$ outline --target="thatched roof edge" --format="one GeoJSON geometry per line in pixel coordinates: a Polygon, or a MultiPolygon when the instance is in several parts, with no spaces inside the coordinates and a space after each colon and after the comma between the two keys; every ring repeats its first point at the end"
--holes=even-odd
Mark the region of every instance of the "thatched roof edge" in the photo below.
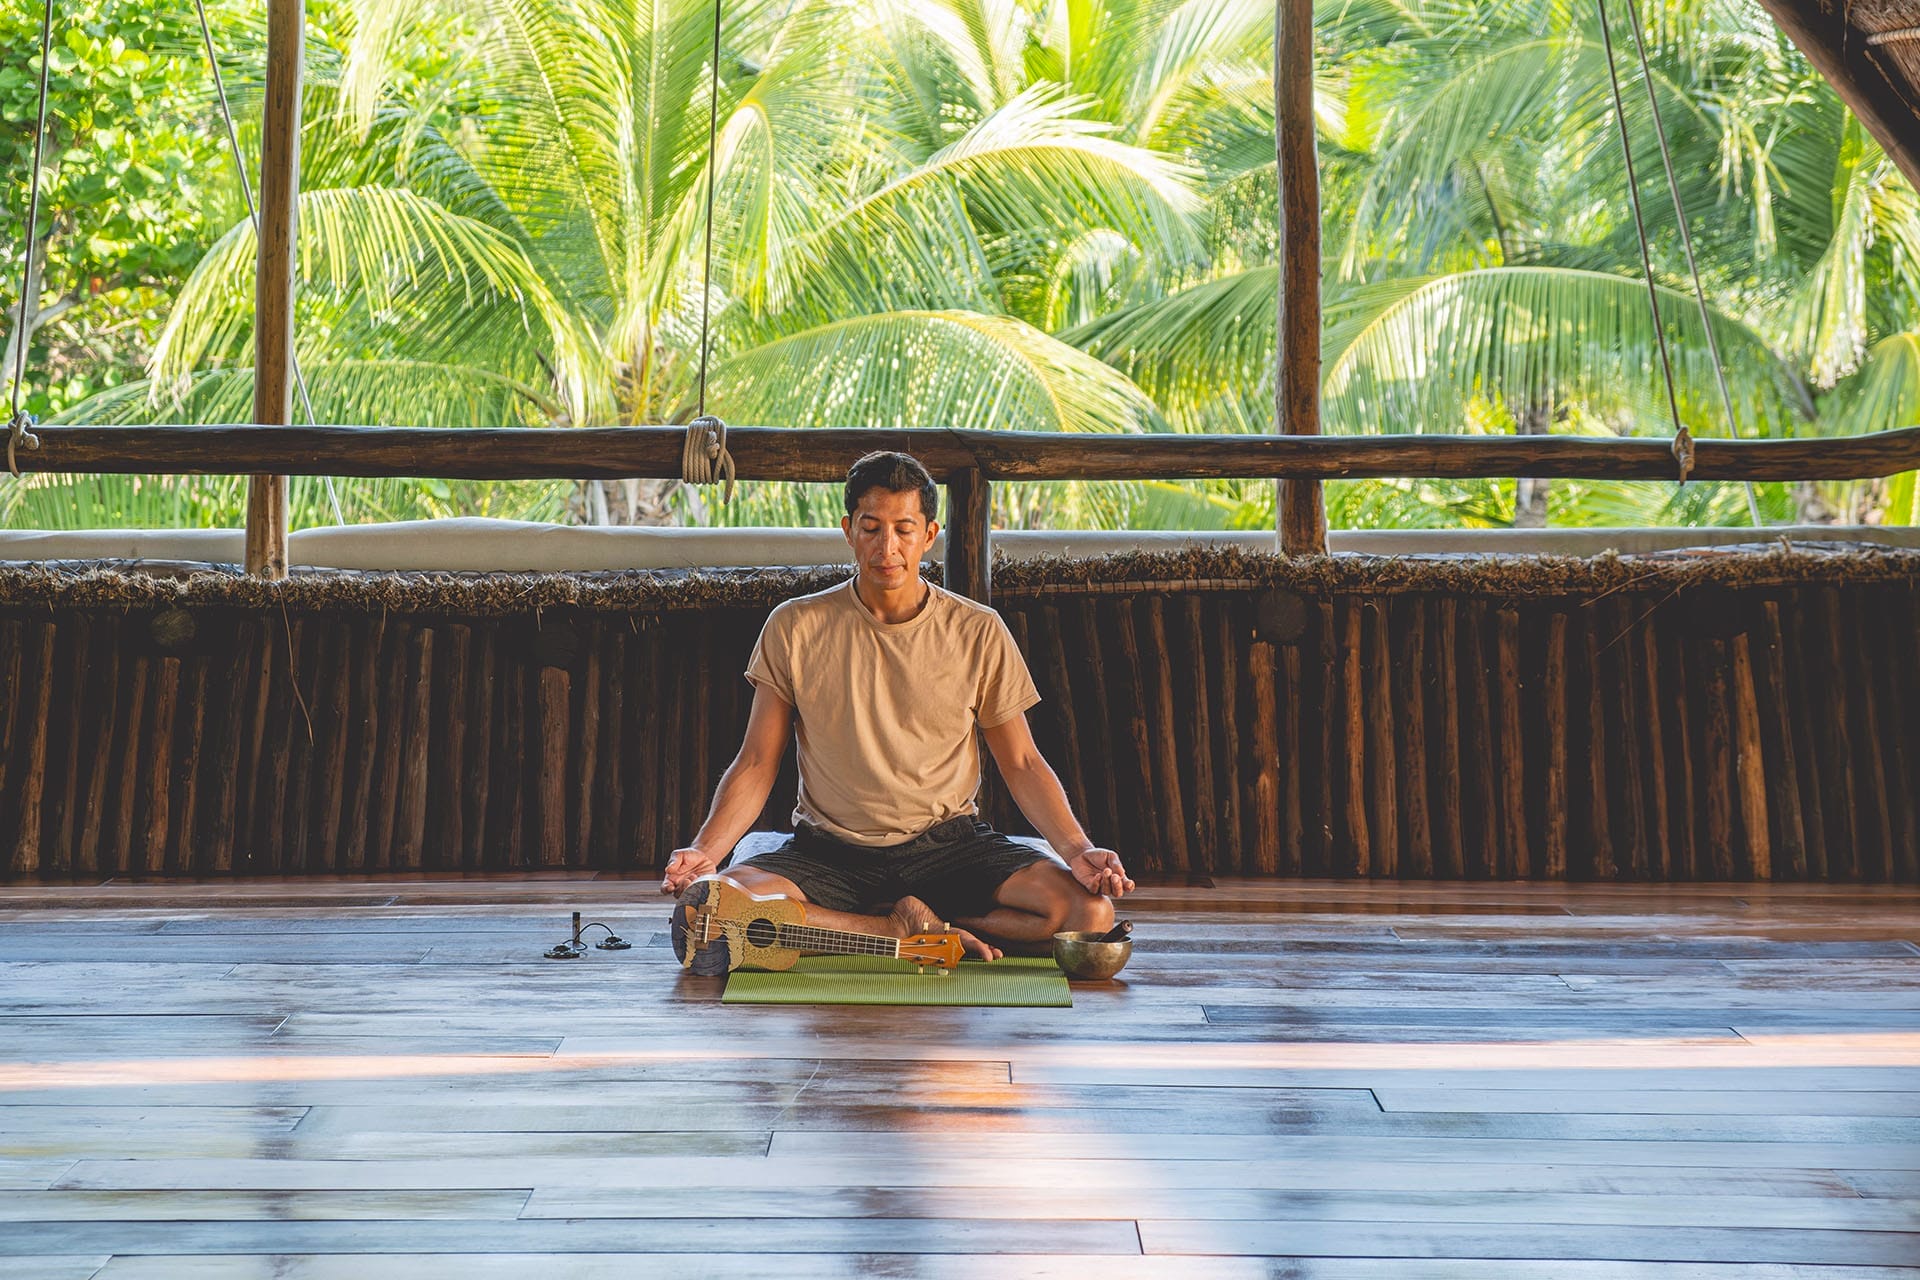
{"type": "MultiPolygon", "coordinates": [[[[1920,552],[1850,545],[1762,544],[1734,548],[1592,557],[1435,555],[1386,557],[1347,555],[1298,559],[1228,548],[997,561],[993,569],[995,590],[1018,598],[1094,590],[1264,589],[1280,588],[1308,595],[1426,593],[1486,597],[1588,596],[1625,590],[1669,592],[1690,587],[1781,586],[1874,582],[1911,584],[1920,578],[1920,552]]],[[[302,571],[279,583],[248,577],[225,565],[120,565],[98,562],[0,563],[0,607],[121,608],[184,606],[496,616],[562,607],[641,613],[727,608],[758,610],[844,581],[847,567],[595,571],[571,573],[509,573],[302,571]]],[[[930,565],[927,576],[939,582],[939,565],[930,565]]]]}

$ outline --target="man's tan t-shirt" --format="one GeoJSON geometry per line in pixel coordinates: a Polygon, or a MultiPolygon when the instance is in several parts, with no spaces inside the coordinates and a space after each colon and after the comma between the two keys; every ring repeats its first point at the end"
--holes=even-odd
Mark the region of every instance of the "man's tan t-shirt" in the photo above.
{"type": "Polygon", "coordinates": [[[794,817],[848,843],[869,846],[898,844],[951,817],[976,812],[981,767],[975,728],[998,726],[1041,700],[1009,629],[993,609],[933,585],[922,612],[899,624],[882,624],[859,602],[852,581],[782,603],[770,615],[748,662],[747,679],[785,699],[795,709],[799,789],[794,817]]]}

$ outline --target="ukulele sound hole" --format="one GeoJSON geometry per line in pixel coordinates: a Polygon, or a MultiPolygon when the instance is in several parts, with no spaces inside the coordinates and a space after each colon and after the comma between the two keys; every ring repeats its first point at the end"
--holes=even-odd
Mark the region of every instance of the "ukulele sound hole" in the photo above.
{"type": "Polygon", "coordinates": [[[758,948],[766,948],[774,945],[777,938],[777,926],[771,921],[763,918],[751,921],[746,927],[746,938],[751,945],[758,948]]]}

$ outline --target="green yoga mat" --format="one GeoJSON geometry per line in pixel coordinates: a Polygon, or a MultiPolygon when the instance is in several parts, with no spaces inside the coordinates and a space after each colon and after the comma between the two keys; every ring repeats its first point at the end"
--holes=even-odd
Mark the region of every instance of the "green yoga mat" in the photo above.
{"type": "Polygon", "coordinates": [[[802,956],[792,970],[772,972],[739,969],[729,975],[722,1002],[748,1004],[821,1004],[1072,1007],[1067,979],[1050,957],[1010,957],[991,962],[963,961],[952,973],[916,972],[909,962],[865,956],[802,956]]]}

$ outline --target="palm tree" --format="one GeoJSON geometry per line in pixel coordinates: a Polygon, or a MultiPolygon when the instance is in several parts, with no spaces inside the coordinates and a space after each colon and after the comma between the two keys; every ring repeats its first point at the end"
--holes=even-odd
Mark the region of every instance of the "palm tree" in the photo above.
{"type": "MultiPolygon", "coordinates": [[[[1209,431],[1270,430],[1275,286],[1270,8],[1236,0],[791,0],[725,6],[716,147],[707,163],[710,7],[692,0],[354,0],[351,24],[314,58],[303,219],[301,355],[326,420],[556,425],[685,421],[696,410],[701,305],[713,313],[708,405],[735,422],[1209,431]],[[701,290],[707,178],[716,179],[712,278],[701,290]]],[[[1331,431],[1670,432],[1598,32],[1589,6],[1560,0],[1341,0],[1320,6],[1317,79],[1326,229],[1325,409],[1331,431]]],[[[1751,0],[1642,0],[1652,71],[1735,404],[1729,423],[1690,290],[1638,67],[1621,66],[1683,421],[1698,435],[1870,430],[1920,419],[1920,217],[1913,192],[1751,0]]],[[[124,389],[86,415],[233,417],[246,402],[251,234],[236,224],[184,286],[146,389],[124,389]]],[[[838,512],[805,486],[757,486],[731,510],[707,509],[671,488],[355,486],[346,495],[355,512],[560,509],[588,518],[823,523],[838,512]]],[[[1271,523],[1269,485],[1010,486],[1000,507],[1007,522],[1228,527],[1271,523]]],[[[1336,525],[1542,522],[1547,494],[1501,483],[1357,483],[1329,487],[1336,525]]],[[[1555,521],[1744,521],[1744,501],[1721,485],[1557,485],[1555,521]]],[[[1909,476],[1888,487],[1802,491],[1799,500],[1913,518],[1909,476]]],[[[1796,496],[1776,485],[1761,490],[1770,519],[1793,515],[1796,496]]]]}
{"type": "MultiPolygon", "coordinates": [[[[1592,10],[1546,0],[1350,6],[1321,21],[1324,62],[1346,89],[1344,128],[1322,137],[1328,172],[1328,320],[1323,351],[1329,429],[1669,432],[1632,223],[1623,212],[1625,178],[1592,10]]],[[[1920,414],[1913,333],[1920,276],[1912,190],[1753,4],[1652,2],[1635,15],[1653,34],[1651,70],[1707,277],[1709,312],[1735,393],[1734,422],[1728,423],[1692,301],[1642,85],[1626,75],[1628,122],[1638,156],[1683,419],[1694,433],[1751,435],[1909,426],[1920,414]],[[1856,372],[1815,410],[1814,395],[1856,372]]],[[[1127,371],[1173,421],[1191,430],[1259,430],[1271,422],[1273,269],[1263,266],[1207,278],[1176,294],[1100,318],[1065,335],[1127,371]]],[[[1734,519],[1740,508],[1709,486],[1580,487],[1566,519],[1734,519]]],[[[1465,503],[1467,520],[1526,520],[1482,486],[1425,487],[1421,498],[1465,503]]],[[[1792,514],[1787,493],[1767,493],[1772,515],[1792,514]]],[[[1396,522],[1420,522],[1406,504],[1390,504],[1396,522]]],[[[1911,479],[1891,491],[1911,511],[1911,479]]]]}
{"type": "MultiPolygon", "coordinates": [[[[560,425],[687,421],[696,409],[702,302],[716,325],[707,402],[734,421],[1143,431],[1159,424],[1152,404],[1120,374],[1018,315],[1010,280],[1043,260],[1033,236],[1111,235],[1156,261],[1192,256],[1198,208],[1185,167],[1161,152],[1120,139],[1087,98],[1042,82],[921,112],[906,82],[959,71],[928,11],[888,5],[729,3],[724,10],[716,145],[708,156],[711,8],[703,0],[450,3],[369,0],[331,75],[319,74],[309,105],[301,257],[301,359],[325,419],[440,424],[489,421],[560,425]],[[473,35],[451,85],[400,74],[422,33],[464,23],[473,35]],[[715,182],[712,279],[703,298],[704,205],[709,178],[715,182]]],[[[238,222],[186,281],[152,366],[180,412],[222,413],[246,390],[252,230],[238,222]]],[[[613,495],[585,488],[590,518],[665,518],[660,486],[613,495]]]]}

